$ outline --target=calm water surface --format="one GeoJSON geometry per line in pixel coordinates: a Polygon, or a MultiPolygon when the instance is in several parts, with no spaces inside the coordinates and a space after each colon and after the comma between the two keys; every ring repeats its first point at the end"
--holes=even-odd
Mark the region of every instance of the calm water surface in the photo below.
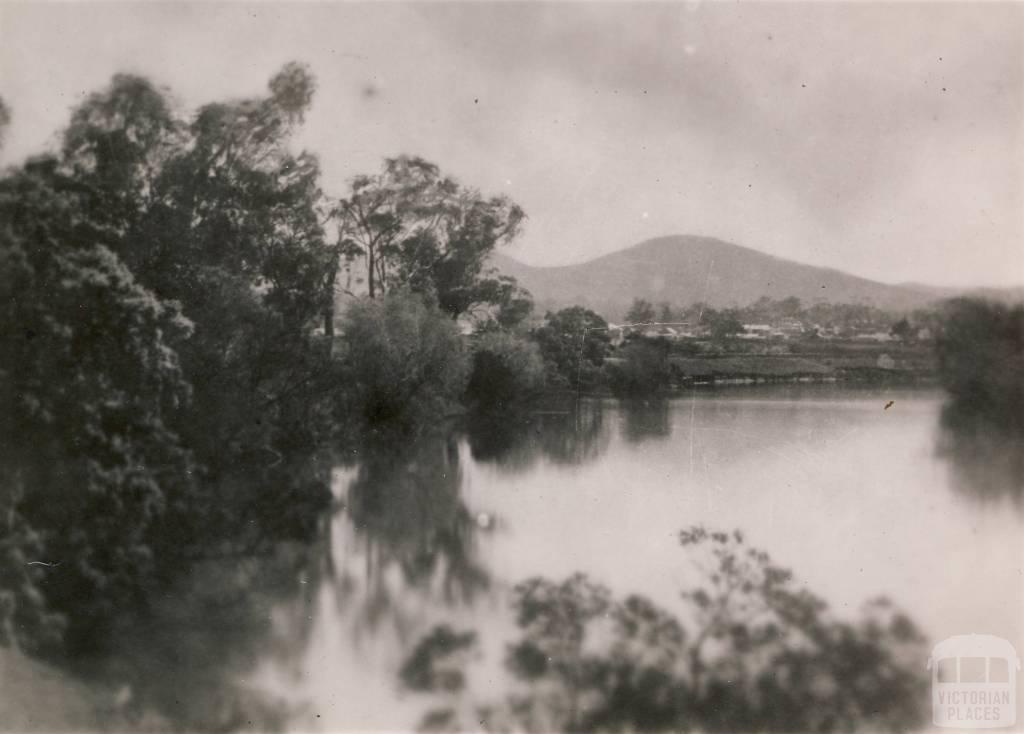
{"type": "Polygon", "coordinates": [[[302,730],[409,729],[431,701],[402,691],[396,673],[416,641],[438,621],[478,630],[484,651],[471,687],[482,696],[498,694],[504,684],[500,652],[512,629],[506,603],[513,584],[536,574],[557,580],[581,570],[620,594],[638,592],[673,610],[693,571],[676,540],[679,529],[696,524],[744,532],[749,543],[765,550],[831,605],[835,615],[854,617],[867,599],[884,594],[910,614],[932,641],[969,632],[996,634],[1022,645],[1024,519],[1007,500],[981,500],[956,466],[938,452],[941,396],[933,393],[805,387],[764,390],[748,388],[645,403],[593,400],[566,414],[540,415],[530,422],[485,424],[399,452],[363,457],[330,470],[337,507],[313,549],[285,549],[271,561],[210,564],[198,580],[205,597],[169,600],[163,613],[126,645],[160,682],[134,684],[166,711],[184,705],[196,717],[245,727],[247,714],[266,708],[262,721],[302,730]],[[237,585],[235,602],[223,599],[237,585]]]}

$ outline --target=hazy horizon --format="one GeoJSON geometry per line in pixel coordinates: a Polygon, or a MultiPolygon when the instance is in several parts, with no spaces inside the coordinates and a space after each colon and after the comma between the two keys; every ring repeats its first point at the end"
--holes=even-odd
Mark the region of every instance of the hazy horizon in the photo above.
{"type": "Polygon", "coordinates": [[[291,59],[307,62],[319,81],[317,96],[297,143],[320,155],[326,192],[340,197],[352,175],[376,171],[382,158],[405,153],[425,156],[465,183],[518,201],[530,216],[522,237],[504,253],[532,266],[579,263],[659,236],[690,235],[713,237],[793,261],[835,269],[876,281],[970,288],[1024,285],[1024,159],[1020,154],[1024,115],[1024,4],[681,4],[128,4],[0,4],[0,94],[13,112],[0,162],[8,165],[51,146],[74,105],[122,71],[142,74],[169,88],[182,107],[191,109],[213,100],[259,94],[274,71],[291,59]]]}

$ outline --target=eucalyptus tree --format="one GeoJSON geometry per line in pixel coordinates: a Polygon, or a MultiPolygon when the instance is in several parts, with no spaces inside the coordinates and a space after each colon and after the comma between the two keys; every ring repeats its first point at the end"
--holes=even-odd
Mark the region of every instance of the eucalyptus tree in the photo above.
{"type": "Polygon", "coordinates": [[[386,159],[379,174],[357,176],[352,182],[350,195],[339,202],[336,210],[342,234],[342,253],[350,260],[362,260],[368,296],[376,298],[399,286],[435,296],[440,307],[454,319],[484,305],[509,309],[522,309],[525,295],[512,278],[503,278],[487,266],[487,260],[496,247],[510,242],[517,236],[526,216],[521,208],[505,196],[487,197],[443,174],[437,165],[417,157],[402,156],[386,159]]]}
{"type": "Polygon", "coordinates": [[[315,155],[291,150],[290,140],[312,102],[316,83],[306,67],[289,63],[270,80],[266,95],[205,105],[189,118],[182,114],[168,94],[143,78],[120,75],[76,110],[63,139],[62,166],[87,193],[90,217],[106,226],[106,245],[123,259],[139,280],[160,298],[177,301],[197,326],[192,338],[176,345],[201,410],[192,411],[181,425],[193,444],[207,447],[206,458],[212,461],[232,448],[265,444],[295,431],[278,431],[280,420],[298,421],[329,366],[312,338],[313,326],[323,322],[328,333],[333,323],[333,284],[338,262],[336,243],[329,242],[324,227],[329,215],[319,183],[320,170],[315,155]]]}

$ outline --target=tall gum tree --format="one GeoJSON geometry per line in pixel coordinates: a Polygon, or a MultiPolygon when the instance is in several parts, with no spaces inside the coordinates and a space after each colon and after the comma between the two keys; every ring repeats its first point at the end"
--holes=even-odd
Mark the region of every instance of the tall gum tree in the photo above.
{"type": "Polygon", "coordinates": [[[488,258],[495,248],[515,240],[526,217],[522,209],[505,196],[487,197],[443,174],[437,165],[417,157],[402,156],[386,159],[379,174],[358,176],[352,182],[350,196],[340,201],[335,211],[342,235],[341,252],[350,261],[361,259],[365,273],[367,294],[374,299],[399,286],[434,297],[442,310],[455,319],[483,305],[511,311],[521,307],[526,294],[514,281],[486,267],[488,258]]]}

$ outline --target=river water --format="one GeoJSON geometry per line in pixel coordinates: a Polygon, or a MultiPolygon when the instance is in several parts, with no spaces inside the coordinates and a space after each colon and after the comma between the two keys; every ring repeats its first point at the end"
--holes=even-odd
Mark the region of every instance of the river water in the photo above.
{"type": "Polygon", "coordinates": [[[127,699],[191,727],[273,726],[304,731],[409,730],[430,705],[430,697],[403,691],[397,672],[419,638],[438,622],[478,631],[482,643],[472,692],[496,696],[507,682],[501,672],[501,651],[513,627],[506,601],[513,584],[536,575],[558,580],[581,571],[618,594],[641,593],[671,611],[693,572],[679,547],[678,530],[697,524],[713,529],[738,530],[827,602],[837,617],[853,617],[868,599],[883,594],[911,616],[932,642],[954,634],[985,633],[1007,638],[1022,651],[1024,517],[1013,501],[972,486],[973,474],[940,448],[941,395],[927,391],[851,390],[836,386],[797,386],[709,392],[650,402],[584,401],[574,409],[470,426],[406,449],[357,455],[329,470],[336,505],[313,548],[285,548],[273,559],[210,563],[191,582],[205,591],[169,597],[159,615],[124,639],[104,674],[110,682],[124,676],[127,699]]]}

